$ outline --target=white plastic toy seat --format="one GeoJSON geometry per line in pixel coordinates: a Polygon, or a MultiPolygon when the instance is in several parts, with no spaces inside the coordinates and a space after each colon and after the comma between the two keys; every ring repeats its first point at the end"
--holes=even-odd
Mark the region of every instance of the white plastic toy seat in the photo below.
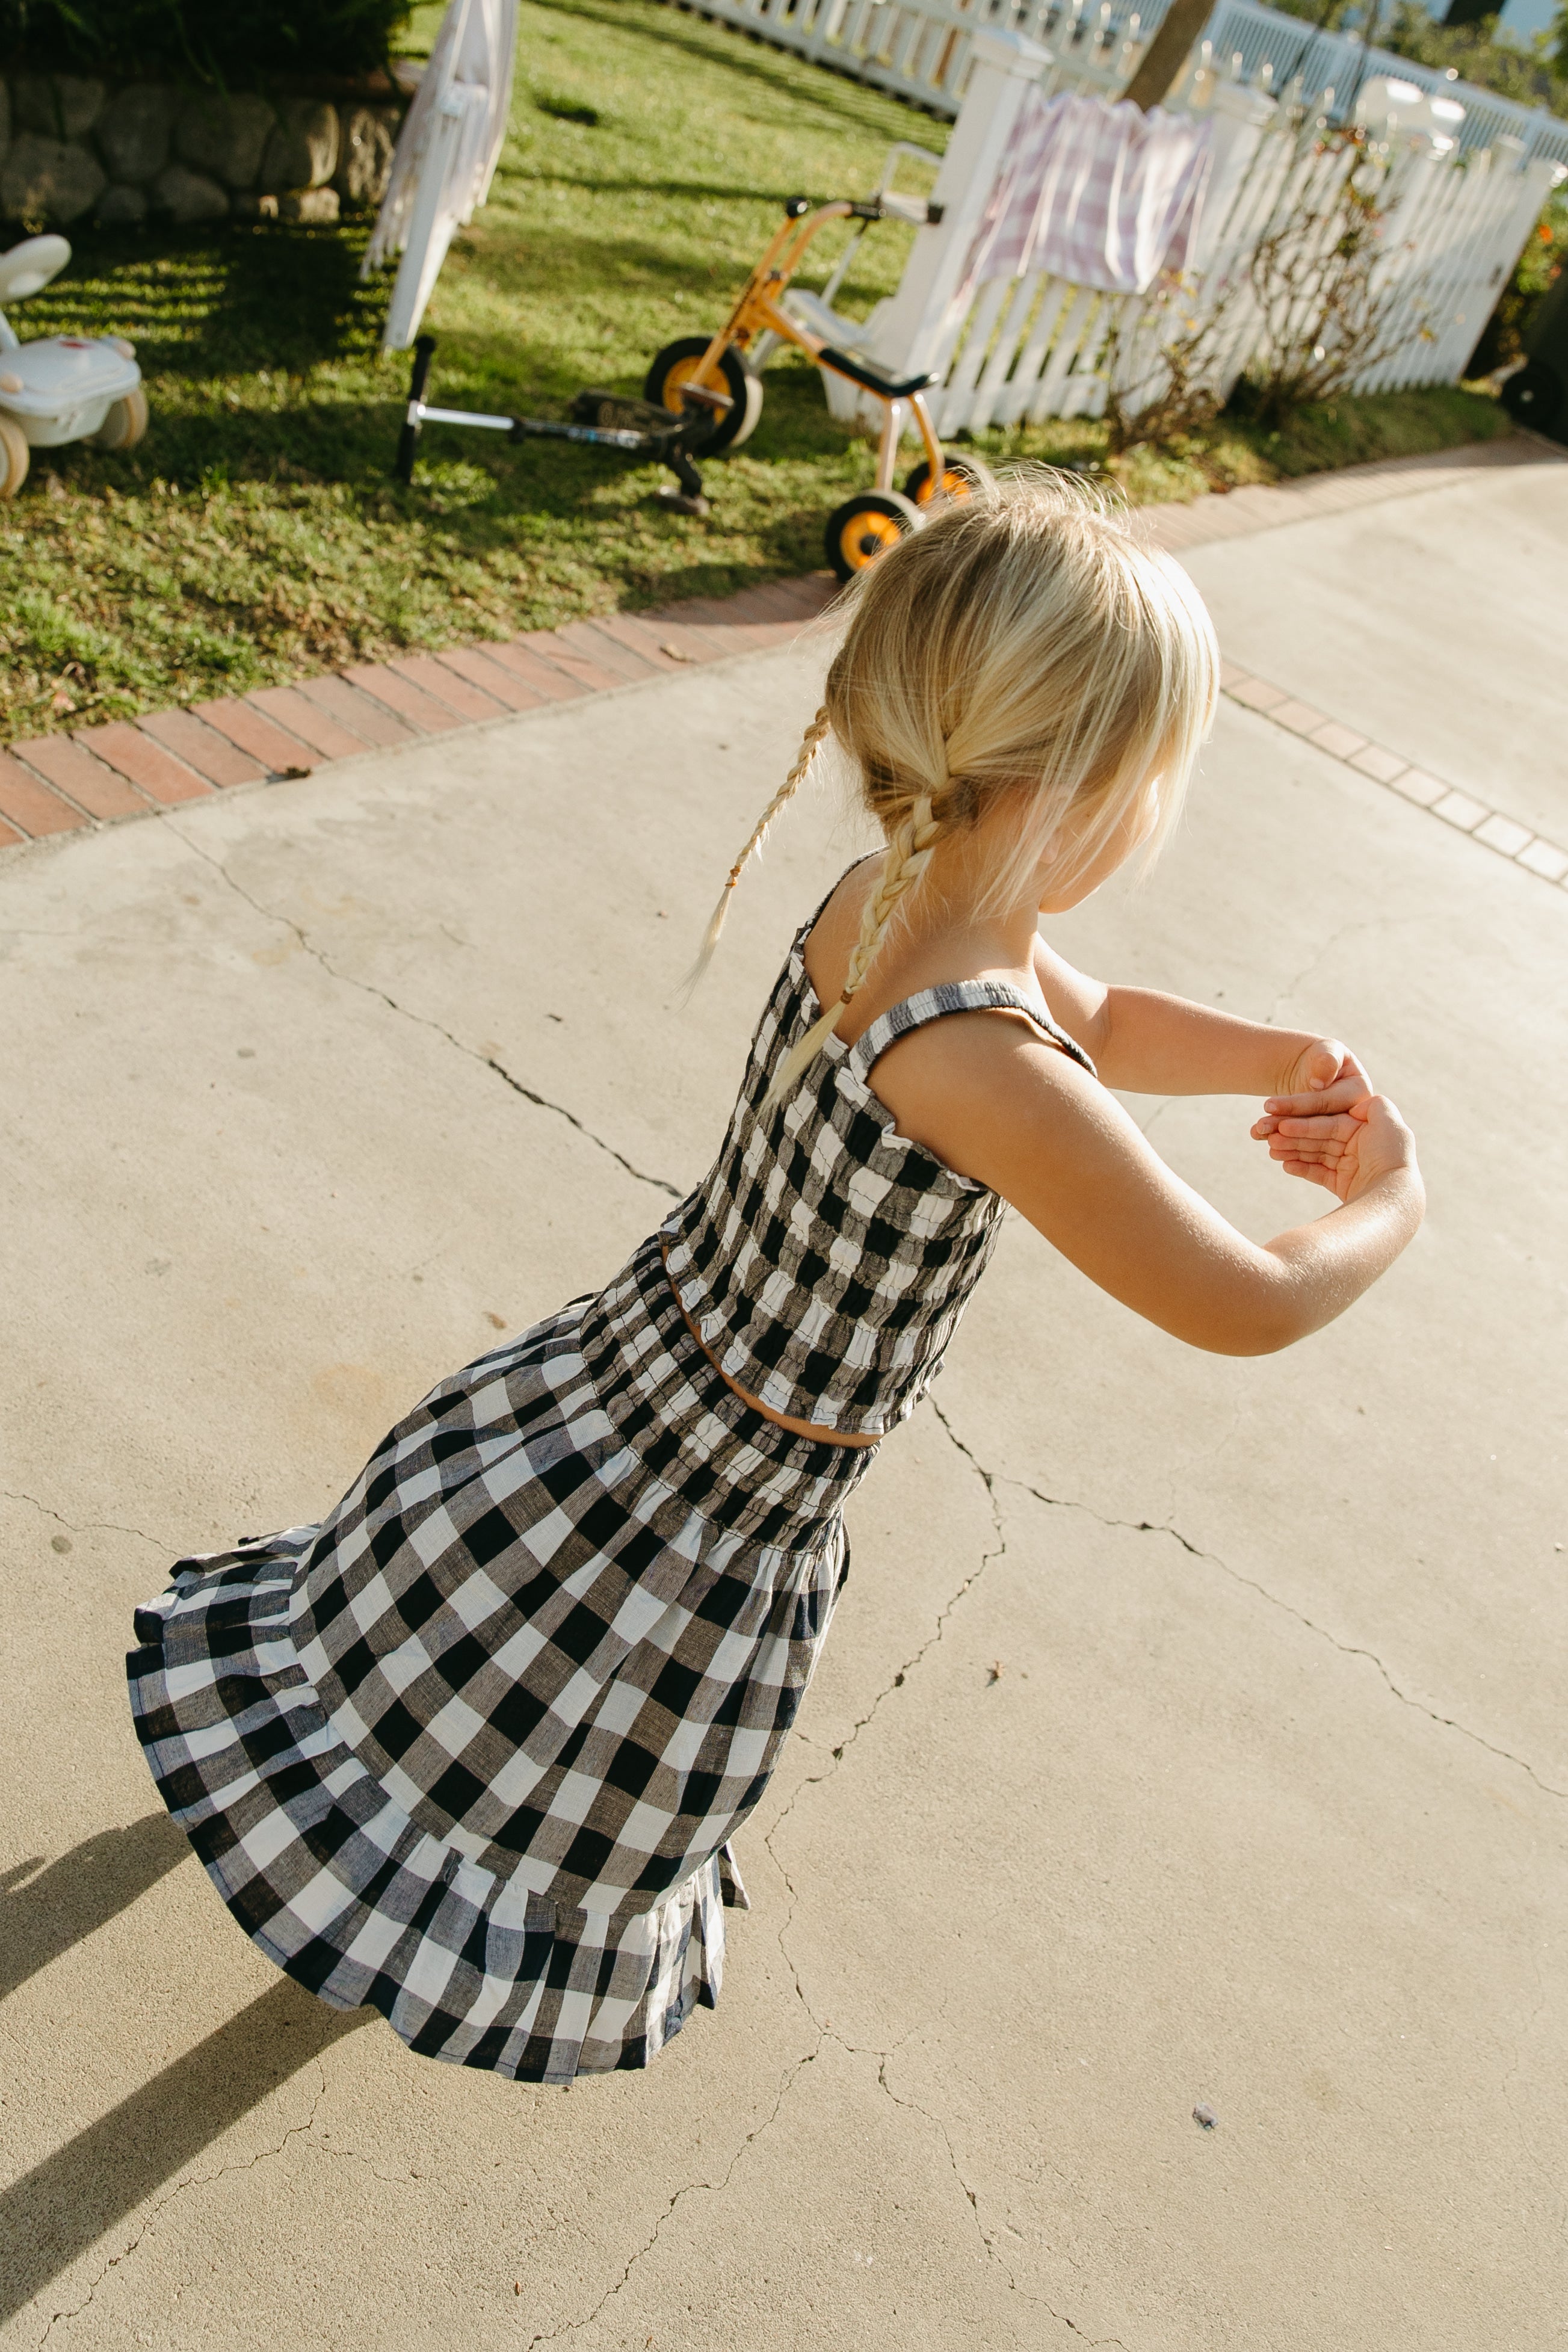
{"type": "Polygon", "coordinates": [[[51,282],[71,257],[69,242],[57,234],[30,237],[0,256],[0,305],[31,297],[51,282]]]}
{"type": "MultiPolygon", "coordinates": [[[[146,429],[149,413],[132,344],[120,337],[46,337],[23,344],[0,311],[0,497],[14,497],[26,478],[31,447],[51,447],[88,437],[109,448],[128,448],[140,441],[146,429]]],[[[62,236],[43,236],[26,240],[0,256],[0,303],[26,299],[47,286],[70,259],[71,247],[62,236]]]]}
{"type": "Polygon", "coordinates": [[[133,347],[121,339],[46,338],[0,352],[0,409],[17,419],[32,446],[56,446],[99,433],[108,406],[140,390],[141,375],[132,353],[133,347]]]}

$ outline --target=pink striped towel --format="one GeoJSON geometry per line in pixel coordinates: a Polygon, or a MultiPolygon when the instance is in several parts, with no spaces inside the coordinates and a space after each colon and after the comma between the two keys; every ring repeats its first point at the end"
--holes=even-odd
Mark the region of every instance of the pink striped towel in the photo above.
{"type": "Polygon", "coordinates": [[[1206,121],[1068,92],[1048,99],[1032,91],[1016,122],[967,263],[957,300],[965,303],[978,283],[1042,271],[1109,293],[1145,292],[1163,270],[1186,268],[1193,249],[1212,157],[1212,127],[1206,121]]]}

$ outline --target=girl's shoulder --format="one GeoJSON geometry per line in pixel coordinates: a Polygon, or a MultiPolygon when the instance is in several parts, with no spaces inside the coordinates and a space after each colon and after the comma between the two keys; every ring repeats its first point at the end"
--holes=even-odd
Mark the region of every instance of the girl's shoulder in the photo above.
{"type": "MultiPolygon", "coordinates": [[[[995,983],[1026,1001],[1030,1009],[1049,1018],[1050,1007],[1037,971],[1032,966],[1016,969],[997,960],[994,943],[956,925],[952,929],[895,934],[835,1026],[842,1044],[851,1046],[888,1013],[929,992],[977,982],[995,983]]],[[[816,999],[825,1009],[838,1001],[861,928],[865,906],[884,861],[872,855],[850,866],[800,935],[800,956],[816,999]]]]}

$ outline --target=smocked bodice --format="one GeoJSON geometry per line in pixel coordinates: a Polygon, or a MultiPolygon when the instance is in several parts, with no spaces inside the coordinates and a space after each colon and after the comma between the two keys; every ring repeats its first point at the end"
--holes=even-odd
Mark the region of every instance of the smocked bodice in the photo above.
{"type": "Polygon", "coordinates": [[[879,1435],[908,1416],[935,1374],[969,1297],[994,1249],[1005,1204],[998,1196],[902,1135],[869,1084],[873,1066],[896,1040],[931,1021],[956,1012],[1000,1008],[1021,1012],[1092,1074],[1093,1066],[1078,1045],[1013,987],[986,980],[943,984],[905,1000],[878,1018],[852,1045],[832,1035],[790,1096],[763,1112],[774,1073],[820,1013],[803,954],[815,918],[798,934],[752,1038],[742,1087],[722,1148],[708,1177],[668,1218],[660,1235],[674,1287],[712,1358],[731,1379],[773,1411],[853,1435],[879,1435]]]}

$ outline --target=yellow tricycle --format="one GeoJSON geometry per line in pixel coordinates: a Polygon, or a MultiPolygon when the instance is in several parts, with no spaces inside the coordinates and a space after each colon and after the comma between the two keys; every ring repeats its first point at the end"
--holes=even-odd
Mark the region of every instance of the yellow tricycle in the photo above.
{"type": "MultiPolygon", "coordinates": [[[[898,378],[853,341],[826,299],[797,291],[786,308],[784,298],[813,240],[830,223],[849,218],[863,224],[896,217],[920,226],[940,222],[943,208],[924,199],[895,193],[885,184],[868,200],[835,200],[815,206],[803,195],[784,202],[785,221],[767,247],[722,328],[711,337],[678,338],[658,352],[644,382],[645,401],[679,413],[687,389],[721,397],[726,404],[706,444],[710,455],[739,447],[753,431],[763,405],[759,361],[784,341],[794,344],[816,362],[879,400],[883,408],[875,486],[847,499],[827,519],[825,533],[826,560],[840,580],[847,582],[909,531],[921,527],[937,499],[961,498],[992,479],[981,460],[942,452],[924,394],[934,379],[927,373],[898,378]],[[907,413],[912,416],[925,452],[899,491],[892,485],[907,413]]],[[[843,274],[843,262],[826,289],[830,295],[843,274]]]]}

